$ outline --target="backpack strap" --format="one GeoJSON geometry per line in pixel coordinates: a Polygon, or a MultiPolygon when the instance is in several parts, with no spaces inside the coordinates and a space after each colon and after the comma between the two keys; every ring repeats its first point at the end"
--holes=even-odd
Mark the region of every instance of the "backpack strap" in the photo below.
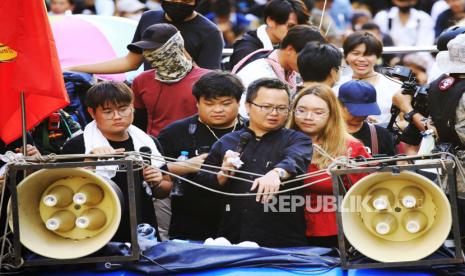
{"type": "Polygon", "coordinates": [[[378,145],[378,141],[376,128],[374,124],[368,123],[369,128],[370,132],[371,142],[371,147],[372,155],[375,155],[379,153],[378,145]]]}

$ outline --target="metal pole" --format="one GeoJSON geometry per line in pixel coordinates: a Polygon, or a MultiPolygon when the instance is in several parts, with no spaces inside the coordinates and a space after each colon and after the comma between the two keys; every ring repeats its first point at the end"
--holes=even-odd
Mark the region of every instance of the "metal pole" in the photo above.
{"type": "Polygon", "coordinates": [[[20,95],[21,99],[21,108],[22,126],[22,136],[23,154],[25,156],[27,156],[27,143],[26,124],[26,108],[25,104],[24,91],[21,91],[20,95]]]}

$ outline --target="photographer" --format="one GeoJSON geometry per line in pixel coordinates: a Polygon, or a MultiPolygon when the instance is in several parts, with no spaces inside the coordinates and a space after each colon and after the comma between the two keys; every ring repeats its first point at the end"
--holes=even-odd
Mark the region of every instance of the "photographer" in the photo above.
{"type": "MultiPolygon", "coordinates": [[[[436,128],[432,127],[428,120],[416,110],[412,106],[412,96],[404,93],[398,92],[393,98],[393,103],[405,114],[404,118],[415,126],[420,131],[433,128],[437,134],[440,143],[446,143],[451,145],[452,149],[457,150],[463,149],[465,144],[465,100],[462,96],[465,86],[465,59],[458,54],[464,50],[465,34],[461,34],[450,40],[447,44],[448,51],[441,51],[437,56],[437,63],[439,68],[450,75],[444,74],[430,84],[428,92],[428,109],[432,120],[436,128]]],[[[446,31],[440,36],[448,35],[446,31]]]]}

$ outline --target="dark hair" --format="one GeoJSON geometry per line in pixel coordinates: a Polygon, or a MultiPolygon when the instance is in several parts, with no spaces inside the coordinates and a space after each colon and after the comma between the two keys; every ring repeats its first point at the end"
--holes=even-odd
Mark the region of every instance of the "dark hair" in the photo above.
{"type": "Polygon", "coordinates": [[[87,91],[86,96],[86,102],[87,106],[95,110],[98,106],[105,107],[109,105],[127,104],[131,104],[133,99],[133,95],[132,91],[125,83],[112,81],[104,81],[94,85],[87,91]]]}
{"type": "Polygon", "coordinates": [[[231,0],[215,0],[213,3],[212,10],[216,15],[220,16],[224,16],[228,15],[232,12],[233,6],[233,2],[232,4],[231,0]]]}
{"type": "Polygon", "coordinates": [[[375,55],[379,58],[382,55],[383,45],[381,41],[371,34],[365,31],[358,31],[360,32],[355,32],[348,36],[345,40],[343,44],[344,55],[345,57],[354,49],[361,44],[364,44],[366,48],[364,55],[375,55]]]}
{"type": "Polygon", "coordinates": [[[264,9],[264,13],[263,18],[265,22],[268,17],[274,21],[278,24],[285,24],[288,20],[291,13],[295,13],[297,17],[297,24],[308,24],[309,18],[310,13],[306,6],[302,0],[270,0],[266,5],[264,9]]]}
{"type": "Polygon", "coordinates": [[[242,94],[245,89],[242,83],[238,77],[232,74],[227,72],[218,71],[214,71],[208,73],[204,75],[193,85],[192,93],[198,102],[201,97],[203,97],[206,99],[214,99],[220,97],[232,97],[239,101],[240,101],[242,94]]]}
{"type": "Polygon", "coordinates": [[[265,88],[285,90],[288,96],[290,96],[290,91],[288,85],[280,80],[276,78],[261,78],[256,80],[249,84],[248,88],[247,86],[246,102],[251,103],[254,101],[257,96],[258,90],[263,87],[265,88]]]}
{"type": "Polygon", "coordinates": [[[341,64],[343,56],[339,49],[331,44],[322,44],[318,42],[309,42],[299,54],[297,60],[298,69],[303,81],[308,82],[312,81],[319,82],[324,81],[330,74],[332,67],[339,71],[339,67],[341,64]]]}
{"type": "Polygon", "coordinates": [[[321,43],[326,43],[326,39],[317,27],[313,26],[299,25],[290,29],[287,34],[282,40],[280,48],[285,49],[288,45],[292,46],[297,53],[301,51],[305,46],[309,42],[313,41],[317,41],[321,43]]]}
{"type": "Polygon", "coordinates": [[[376,23],[372,22],[367,22],[369,23],[366,23],[361,26],[361,30],[376,30],[380,31],[380,28],[376,23]]]}

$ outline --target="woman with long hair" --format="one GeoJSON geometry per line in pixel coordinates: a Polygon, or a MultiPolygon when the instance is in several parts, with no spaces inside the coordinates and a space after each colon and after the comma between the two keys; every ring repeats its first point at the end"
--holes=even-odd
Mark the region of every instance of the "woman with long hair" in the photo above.
{"type": "MultiPolygon", "coordinates": [[[[361,142],[350,135],[347,131],[340,104],[330,87],[323,84],[315,84],[303,88],[295,98],[292,112],[288,124],[289,128],[301,131],[311,137],[313,144],[318,146],[329,155],[323,154],[314,149],[312,160],[307,172],[312,173],[326,169],[333,162],[330,157],[348,156],[355,157],[359,156],[370,157],[361,142]]],[[[323,171],[319,174],[314,174],[304,182],[308,183],[318,181],[318,183],[305,188],[305,198],[311,202],[306,202],[305,216],[307,225],[306,233],[310,246],[337,247],[337,228],[333,195],[332,180],[327,172],[323,171]]],[[[365,175],[361,174],[353,174],[344,179],[344,184],[347,189],[365,175]]]]}

